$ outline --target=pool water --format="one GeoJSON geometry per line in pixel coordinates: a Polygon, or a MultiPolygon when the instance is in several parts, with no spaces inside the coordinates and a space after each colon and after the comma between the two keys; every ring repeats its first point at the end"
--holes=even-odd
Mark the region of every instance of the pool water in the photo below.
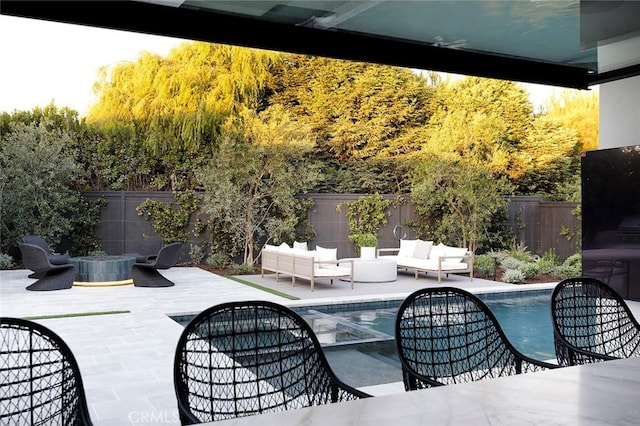
{"type": "MultiPolygon", "coordinates": [[[[496,316],[503,330],[513,345],[523,353],[534,358],[543,360],[555,358],[550,311],[550,300],[551,290],[481,294],[477,296],[485,302],[496,316]]],[[[330,305],[299,307],[292,308],[311,323],[320,340],[328,345],[351,343],[351,340],[374,340],[389,337],[393,338],[395,331],[395,319],[401,300],[379,302],[353,303],[345,305],[330,305]],[[323,327],[323,318],[326,323],[334,322],[335,328],[323,327]],[[365,330],[370,331],[370,336],[363,336],[357,333],[365,330]],[[335,333],[335,337],[330,337],[331,333],[335,333]]]]}
{"type": "MultiPolygon", "coordinates": [[[[293,309],[305,318],[312,326],[323,346],[328,359],[336,374],[347,383],[360,387],[402,381],[400,361],[397,356],[394,339],[396,313],[403,300],[391,300],[380,302],[372,302],[331,305],[300,306],[293,309]]],[[[550,309],[550,298],[552,290],[540,290],[499,293],[478,294],[479,298],[487,304],[499,321],[500,325],[512,344],[524,354],[539,360],[555,360],[550,309]]]]}

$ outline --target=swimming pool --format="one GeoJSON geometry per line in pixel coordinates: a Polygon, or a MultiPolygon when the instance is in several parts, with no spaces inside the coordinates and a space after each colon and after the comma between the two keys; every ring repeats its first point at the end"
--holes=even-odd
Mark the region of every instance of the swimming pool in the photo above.
{"type": "MultiPolygon", "coordinates": [[[[293,310],[299,313],[313,328],[335,373],[344,381],[356,387],[369,386],[402,381],[401,365],[396,353],[394,336],[395,318],[403,298],[383,301],[321,304],[290,306],[293,310]]],[[[506,335],[515,347],[525,354],[537,359],[544,360],[555,359],[550,309],[550,300],[552,289],[514,291],[499,293],[487,293],[477,294],[490,308],[497,318],[506,335]]],[[[194,315],[172,316],[174,320],[184,325],[192,319],[194,315]]]]}
{"type": "MultiPolygon", "coordinates": [[[[353,341],[376,340],[394,336],[394,327],[397,310],[403,299],[372,302],[299,306],[291,307],[310,322],[322,342],[327,345],[353,343],[353,341]],[[332,324],[334,328],[328,327],[332,324]]],[[[498,319],[501,326],[512,343],[522,352],[537,359],[547,359],[555,357],[553,342],[550,309],[550,300],[551,290],[543,290],[477,294],[487,304],[498,319]]]]}
{"type": "MultiPolygon", "coordinates": [[[[323,346],[328,359],[336,374],[348,383],[360,387],[402,381],[400,361],[397,357],[394,338],[395,328],[395,318],[402,299],[384,301],[298,306],[291,307],[311,324],[323,346]]],[[[517,291],[477,294],[490,308],[497,318],[506,335],[514,346],[523,353],[536,359],[545,360],[555,359],[550,309],[550,300],[552,289],[517,291]]]]}

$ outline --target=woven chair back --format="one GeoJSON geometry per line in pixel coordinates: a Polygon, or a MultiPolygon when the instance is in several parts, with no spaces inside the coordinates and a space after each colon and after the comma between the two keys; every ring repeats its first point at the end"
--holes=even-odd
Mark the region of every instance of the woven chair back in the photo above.
{"type": "Polygon", "coordinates": [[[406,298],[401,305],[397,314],[395,331],[398,354],[402,363],[404,383],[407,390],[458,383],[469,382],[489,378],[512,375],[554,367],[525,356],[515,349],[508,340],[497,319],[485,303],[476,296],[462,289],[449,287],[420,289],[406,298]]]}
{"type": "Polygon", "coordinates": [[[562,280],[552,292],[551,305],[552,321],[554,332],[554,339],[558,361],[562,365],[573,365],[615,358],[625,358],[640,355],[640,326],[622,297],[611,287],[598,279],[589,277],[576,277],[562,280]]]}
{"type": "Polygon", "coordinates": [[[185,424],[213,421],[323,404],[369,396],[341,382],[331,370],[313,330],[301,317],[286,307],[266,301],[251,301],[220,304],[208,309],[197,316],[187,325],[178,343],[174,367],[174,381],[181,421],[185,424]]]}
{"type": "Polygon", "coordinates": [[[0,425],[67,425],[90,426],[92,423],[88,412],[84,389],[77,362],[67,344],[56,334],[49,329],[35,322],[17,318],[1,317],[0,322],[0,425]]]}

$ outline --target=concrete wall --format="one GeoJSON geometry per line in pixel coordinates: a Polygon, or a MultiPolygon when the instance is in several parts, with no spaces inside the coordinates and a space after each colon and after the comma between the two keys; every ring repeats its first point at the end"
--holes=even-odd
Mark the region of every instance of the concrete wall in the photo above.
{"type": "Polygon", "coordinates": [[[599,86],[600,102],[600,114],[599,149],[621,147],[640,144],[640,76],[603,84],[599,86]]]}

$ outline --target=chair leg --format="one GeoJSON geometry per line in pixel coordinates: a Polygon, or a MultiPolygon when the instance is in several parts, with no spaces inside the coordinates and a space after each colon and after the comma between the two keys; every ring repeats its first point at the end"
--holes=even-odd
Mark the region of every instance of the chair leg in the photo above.
{"type": "Polygon", "coordinates": [[[152,268],[140,267],[133,265],[132,270],[132,278],[134,286],[141,287],[167,287],[174,286],[174,283],[163,276],[156,269],[152,268]]]}
{"type": "Polygon", "coordinates": [[[27,290],[32,291],[48,291],[68,289],[72,288],[75,277],[75,268],[65,268],[67,269],[55,270],[51,270],[44,273],[38,273],[39,280],[26,287],[27,290]]]}

